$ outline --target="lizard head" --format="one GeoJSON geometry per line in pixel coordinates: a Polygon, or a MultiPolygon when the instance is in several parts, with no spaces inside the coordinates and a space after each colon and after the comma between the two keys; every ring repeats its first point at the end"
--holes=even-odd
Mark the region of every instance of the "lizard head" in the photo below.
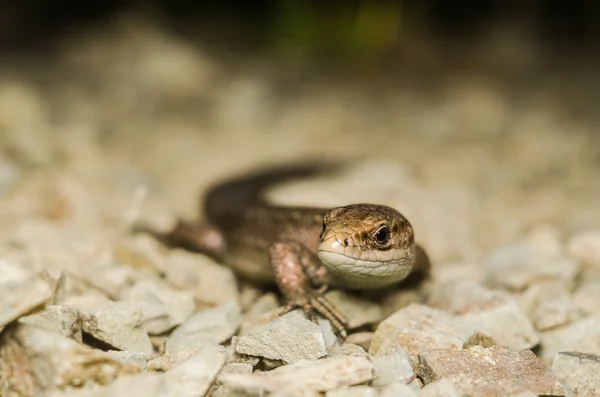
{"type": "Polygon", "coordinates": [[[321,261],[335,281],[342,283],[346,288],[379,288],[398,282],[407,277],[412,270],[415,260],[415,248],[413,228],[408,220],[396,210],[387,206],[368,204],[355,204],[346,206],[333,208],[325,214],[318,246],[318,255],[321,261]]]}

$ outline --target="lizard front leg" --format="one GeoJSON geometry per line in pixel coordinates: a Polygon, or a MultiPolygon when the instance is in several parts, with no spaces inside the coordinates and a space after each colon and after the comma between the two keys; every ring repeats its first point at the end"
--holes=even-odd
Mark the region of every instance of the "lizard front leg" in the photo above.
{"type": "Polygon", "coordinates": [[[285,241],[272,244],[269,250],[271,266],[276,284],[286,300],[286,304],[277,314],[278,316],[286,313],[296,308],[301,308],[311,320],[316,322],[318,313],[330,321],[338,337],[345,339],[347,332],[347,320],[323,295],[327,289],[327,273],[317,257],[302,245],[293,241],[285,241]]]}

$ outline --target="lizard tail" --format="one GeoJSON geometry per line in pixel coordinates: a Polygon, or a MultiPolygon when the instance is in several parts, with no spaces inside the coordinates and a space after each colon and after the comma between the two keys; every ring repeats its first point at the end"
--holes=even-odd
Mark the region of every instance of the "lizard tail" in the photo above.
{"type": "Polygon", "coordinates": [[[333,164],[320,161],[281,166],[276,165],[266,168],[262,168],[241,176],[235,177],[212,187],[205,196],[202,209],[208,221],[214,224],[218,224],[220,220],[226,217],[237,215],[249,207],[265,204],[262,194],[264,190],[270,186],[289,180],[307,178],[320,174],[331,168],[333,164]]]}

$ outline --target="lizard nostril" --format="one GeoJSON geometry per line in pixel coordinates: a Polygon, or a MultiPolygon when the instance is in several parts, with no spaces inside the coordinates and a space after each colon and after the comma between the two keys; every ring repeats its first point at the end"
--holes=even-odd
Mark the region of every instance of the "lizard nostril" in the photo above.
{"type": "Polygon", "coordinates": [[[349,238],[347,238],[343,240],[343,243],[345,247],[348,247],[350,245],[351,241],[351,239],[349,238]]]}

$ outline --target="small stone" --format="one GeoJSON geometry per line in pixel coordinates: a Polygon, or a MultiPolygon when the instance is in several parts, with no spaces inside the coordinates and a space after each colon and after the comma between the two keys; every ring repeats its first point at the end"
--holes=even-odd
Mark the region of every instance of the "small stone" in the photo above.
{"type": "Polygon", "coordinates": [[[542,331],[558,327],[569,323],[580,317],[580,313],[572,300],[569,292],[565,287],[563,283],[558,281],[549,281],[534,284],[527,288],[521,296],[521,305],[537,329],[542,331]]]}
{"type": "Polygon", "coordinates": [[[424,386],[421,390],[419,397],[461,397],[464,395],[459,392],[454,384],[449,378],[443,378],[432,382],[424,386]]]}
{"type": "Polygon", "coordinates": [[[3,332],[0,344],[0,391],[2,395],[45,395],[48,390],[63,390],[73,387],[80,387],[88,385],[106,385],[114,381],[118,376],[138,373],[141,369],[138,365],[114,359],[110,354],[85,346],[54,331],[49,331],[35,326],[20,324],[15,327],[3,332]]]}
{"type": "Polygon", "coordinates": [[[324,392],[348,386],[363,384],[373,379],[373,365],[369,359],[365,357],[338,356],[314,361],[302,360],[289,365],[285,365],[265,373],[255,373],[251,375],[226,375],[222,377],[225,389],[229,392],[248,393],[248,395],[264,395],[269,392],[279,395],[298,395],[286,393],[297,393],[301,391],[324,392]]]}
{"type": "Polygon", "coordinates": [[[416,371],[425,384],[447,377],[454,385],[460,393],[475,396],[493,396],[517,394],[526,391],[530,391],[539,395],[558,396],[564,396],[565,392],[560,382],[533,352],[529,350],[523,351],[502,346],[496,346],[489,348],[475,346],[468,349],[434,349],[420,352],[416,371]]]}
{"type": "Polygon", "coordinates": [[[143,370],[147,370],[148,360],[148,356],[142,353],[119,351],[110,350],[110,351],[105,352],[110,356],[117,360],[128,363],[131,363],[139,366],[143,370]]]}
{"type": "Polygon", "coordinates": [[[327,397],[373,397],[378,396],[377,392],[374,388],[367,386],[355,386],[351,387],[347,387],[338,389],[332,391],[328,391],[325,395],[327,397]]]}
{"type": "Polygon", "coordinates": [[[545,332],[541,334],[541,347],[539,355],[546,363],[551,364],[557,354],[562,351],[575,351],[595,355],[600,355],[600,318],[600,314],[594,314],[565,326],[545,332]]]}
{"type": "Polygon", "coordinates": [[[505,291],[487,289],[474,282],[468,281],[455,281],[440,285],[433,290],[430,304],[439,308],[451,311],[456,314],[456,318],[466,324],[491,337],[498,344],[513,347],[519,349],[527,349],[539,344],[539,337],[533,325],[514,298],[505,291]]]}
{"type": "Polygon", "coordinates": [[[72,307],[65,305],[52,305],[47,307],[42,311],[38,313],[20,318],[18,321],[20,323],[33,325],[44,329],[56,331],[64,336],[72,339],[78,342],[82,342],[82,319],[78,310],[72,307]]]}
{"type": "Polygon", "coordinates": [[[230,268],[218,264],[210,258],[200,254],[187,252],[179,249],[170,250],[167,256],[165,265],[166,271],[166,278],[169,283],[178,289],[194,291],[197,302],[200,305],[211,307],[225,303],[233,300],[238,301],[237,281],[233,272],[230,268]]]}
{"type": "Polygon", "coordinates": [[[359,357],[368,357],[369,355],[365,349],[360,346],[353,344],[345,343],[340,346],[335,346],[330,350],[329,355],[331,357],[342,355],[352,356],[359,357]]]}
{"type": "Polygon", "coordinates": [[[422,394],[418,394],[418,391],[412,387],[400,382],[396,382],[387,386],[383,389],[379,395],[381,397],[400,397],[398,396],[407,397],[418,397],[422,394]]]}
{"type": "Polygon", "coordinates": [[[345,344],[355,344],[360,346],[367,351],[369,348],[374,335],[374,332],[357,332],[347,336],[347,337],[344,341],[345,344]]]}
{"type": "Polygon", "coordinates": [[[594,281],[585,283],[576,290],[573,295],[573,300],[576,307],[582,312],[586,314],[600,313],[600,281],[594,281]]]}
{"type": "Polygon", "coordinates": [[[383,320],[383,312],[381,306],[364,298],[361,298],[341,290],[335,290],[330,291],[326,294],[326,298],[348,319],[348,329],[355,329],[364,326],[378,323],[383,320]]]}
{"type": "Polygon", "coordinates": [[[381,355],[390,353],[402,347],[406,347],[413,360],[421,350],[434,348],[442,348],[454,346],[465,348],[476,345],[490,346],[494,343],[491,338],[479,332],[474,328],[455,318],[452,314],[420,304],[412,304],[395,313],[380,324],[375,333],[368,352],[373,355],[381,355]]]}
{"type": "Polygon", "coordinates": [[[229,374],[252,374],[253,370],[253,366],[248,363],[229,363],[224,366],[218,376],[229,374]]]}
{"type": "Polygon", "coordinates": [[[576,396],[591,396],[600,391],[600,356],[587,354],[576,352],[559,352],[555,358],[552,366],[552,370],[559,379],[570,387],[576,396]]]}
{"type": "Polygon", "coordinates": [[[150,335],[159,335],[181,324],[194,313],[195,309],[194,294],[190,291],[178,291],[157,280],[141,280],[134,285],[126,293],[124,298],[141,309],[144,326],[150,335]]]}
{"type": "Polygon", "coordinates": [[[231,338],[238,328],[241,322],[241,309],[237,301],[230,301],[212,309],[202,311],[193,315],[185,322],[174,330],[166,343],[166,347],[167,351],[174,352],[188,348],[201,347],[209,345],[216,345],[224,342],[231,338]]]}
{"type": "Polygon", "coordinates": [[[585,266],[589,267],[600,268],[600,229],[592,229],[579,232],[571,237],[567,244],[567,249],[570,255],[585,266]]]}
{"type": "Polygon", "coordinates": [[[416,379],[416,375],[413,370],[410,357],[406,348],[401,348],[388,354],[372,356],[371,359],[374,365],[374,378],[372,382],[372,386],[379,387],[386,386],[395,382],[401,382],[405,384],[409,384],[416,379]]]}
{"type": "Polygon", "coordinates": [[[317,321],[318,325],[321,327],[325,340],[327,349],[330,349],[336,346],[340,346],[340,342],[334,331],[333,327],[330,321],[326,319],[319,318],[317,321]]]}
{"type": "Polygon", "coordinates": [[[164,250],[156,239],[151,236],[144,234],[136,234],[127,237],[119,241],[117,245],[113,247],[113,255],[115,260],[130,267],[142,269],[149,269],[161,274],[166,273],[165,263],[166,263],[164,250]]]}
{"type": "Polygon", "coordinates": [[[323,332],[320,326],[307,319],[297,310],[279,317],[273,321],[250,331],[239,338],[236,348],[237,353],[253,355],[274,360],[281,360],[286,363],[320,358],[327,354],[327,348],[323,332]]]}
{"type": "Polygon", "coordinates": [[[148,361],[147,366],[147,370],[149,371],[166,372],[177,366],[186,360],[200,352],[201,348],[190,348],[188,349],[180,350],[174,353],[168,352],[165,353],[160,356],[148,361]]]}
{"type": "Polygon", "coordinates": [[[143,326],[143,318],[141,310],[134,305],[126,302],[113,302],[94,310],[82,311],[83,315],[83,331],[95,338],[117,349],[132,352],[136,352],[146,354],[149,358],[153,353],[153,347],[146,331],[143,326]]]}
{"type": "Polygon", "coordinates": [[[176,367],[165,373],[165,377],[174,396],[187,397],[203,396],[212,384],[223,366],[227,358],[226,350],[219,346],[206,346],[201,349],[200,352],[186,360],[176,367]]]}
{"type": "Polygon", "coordinates": [[[554,280],[559,281],[568,286],[572,285],[579,272],[579,265],[576,261],[553,247],[549,249],[543,248],[531,241],[505,246],[491,252],[484,261],[484,265],[486,276],[486,282],[491,286],[520,291],[535,282],[554,280]]]}
{"type": "Polygon", "coordinates": [[[56,288],[48,282],[47,275],[42,271],[22,279],[18,277],[0,284],[0,329],[21,316],[28,314],[35,309],[42,307],[50,302],[54,295],[56,288]]]}

